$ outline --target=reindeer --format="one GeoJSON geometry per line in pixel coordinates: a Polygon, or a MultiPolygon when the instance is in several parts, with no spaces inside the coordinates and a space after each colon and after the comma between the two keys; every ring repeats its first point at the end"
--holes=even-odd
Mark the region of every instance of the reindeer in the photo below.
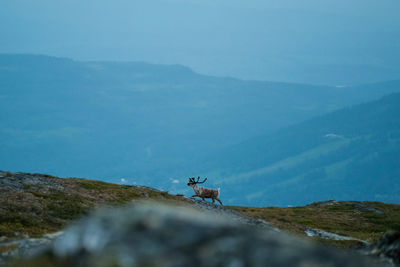
{"type": "Polygon", "coordinates": [[[189,182],[187,185],[193,188],[193,189],[196,194],[191,197],[201,197],[204,202],[205,198],[210,198],[212,199],[212,203],[216,203],[215,202],[216,199],[222,206],[222,203],[220,199],[219,198],[220,193],[220,189],[210,189],[202,187],[197,186],[197,184],[205,183],[204,182],[208,179],[206,178],[201,182],[199,182],[200,178],[200,177],[197,178],[197,182],[194,177],[193,178],[189,178],[189,182]]]}

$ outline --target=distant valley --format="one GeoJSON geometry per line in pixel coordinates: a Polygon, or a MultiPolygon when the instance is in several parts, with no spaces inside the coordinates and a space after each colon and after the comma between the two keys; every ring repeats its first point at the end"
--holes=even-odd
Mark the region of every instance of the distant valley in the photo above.
{"type": "MultiPolygon", "coordinates": [[[[340,154],[333,158],[331,153],[323,169],[310,165],[309,171],[305,171],[307,159],[315,159],[341,149],[350,148],[355,144],[367,142],[368,132],[363,133],[362,137],[337,130],[342,128],[319,128],[320,119],[300,124],[304,121],[345,107],[372,100],[400,90],[400,81],[392,81],[353,87],[335,87],[256,81],[249,81],[200,75],[183,66],[154,65],[140,62],[84,62],[46,56],[1,54],[0,59],[0,168],[4,170],[49,173],[66,177],[87,177],[118,183],[141,184],[175,192],[188,190],[185,184],[187,177],[210,174],[210,186],[222,186],[229,204],[240,204],[234,196],[241,187],[245,187],[247,203],[254,203],[258,205],[294,203],[290,197],[284,200],[268,191],[282,189],[282,195],[295,195],[299,187],[308,190],[304,181],[320,177],[329,181],[340,174],[347,162],[339,162],[340,154]],[[271,186],[272,177],[282,177],[286,183],[277,187],[271,186]],[[316,174],[325,170],[326,176],[316,174]],[[271,136],[267,138],[256,136],[271,136]]],[[[390,139],[395,150],[397,144],[396,130],[390,139]]],[[[380,200],[398,201],[384,196],[380,200]]],[[[388,141],[380,136],[375,142],[388,141]]],[[[370,117],[360,114],[368,123],[370,117]]],[[[343,160],[350,160],[354,156],[345,156],[343,160]]],[[[332,118],[336,124],[341,118],[332,118]]],[[[327,197],[321,193],[314,197],[327,197]]],[[[354,120],[344,120],[349,123],[354,124],[354,120]]],[[[318,182],[312,185],[318,188],[318,182]]],[[[319,192],[327,191],[319,188],[319,192]]]]}
{"type": "Polygon", "coordinates": [[[260,205],[258,206],[275,205],[283,206],[292,205],[301,205],[323,199],[380,201],[392,203],[400,203],[400,94],[396,93],[385,97],[377,101],[339,110],[278,131],[273,134],[265,135],[254,138],[225,150],[208,160],[205,169],[215,169],[208,175],[221,178],[217,185],[223,188],[230,203],[260,205]]]}

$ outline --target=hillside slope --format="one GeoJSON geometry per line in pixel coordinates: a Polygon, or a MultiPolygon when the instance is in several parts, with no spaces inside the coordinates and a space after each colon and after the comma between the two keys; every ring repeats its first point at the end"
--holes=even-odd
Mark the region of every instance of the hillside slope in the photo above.
{"type": "Polygon", "coordinates": [[[279,131],[275,133],[258,137],[226,150],[215,156],[210,157],[204,169],[214,169],[207,174],[212,177],[222,177],[218,182],[228,203],[254,204],[259,206],[280,205],[302,205],[324,199],[382,201],[392,203],[400,203],[400,94],[393,94],[376,101],[340,110],[279,131]],[[243,196],[247,200],[243,203],[243,196]]]}
{"type": "Polygon", "coordinates": [[[77,178],[61,178],[45,174],[15,173],[0,171],[0,242],[11,241],[26,236],[35,238],[61,230],[69,223],[84,216],[98,208],[105,207],[115,207],[135,202],[149,201],[180,206],[189,206],[201,211],[212,211],[215,215],[229,217],[230,220],[262,228],[272,228],[266,221],[256,220],[229,209],[209,203],[187,198],[182,195],[174,195],[148,187],[113,184],[100,181],[77,178]]]}
{"type": "Polygon", "coordinates": [[[276,207],[264,207],[260,208],[252,207],[230,207],[250,217],[261,219],[267,221],[276,227],[297,235],[310,238],[317,241],[341,247],[362,247],[368,244],[372,244],[377,243],[382,236],[387,232],[391,231],[400,232],[400,205],[375,202],[335,201],[326,201],[322,202],[317,202],[301,207],[290,207],[286,208],[276,207]]]}
{"type": "Polygon", "coordinates": [[[81,62],[63,58],[28,55],[9,55],[1,54],[0,60],[0,168],[6,170],[49,173],[62,176],[94,177],[118,183],[121,177],[129,182],[167,189],[174,187],[169,178],[186,177],[198,163],[198,159],[213,153],[219,149],[238,143],[263,133],[272,131],[345,106],[369,100],[397,90],[399,81],[364,86],[343,88],[271,82],[249,81],[200,75],[183,66],[167,66],[133,62],[81,62]]]}
{"type": "MultiPolygon", "coordinates": [[[[113,245],[123,248],[131,247],[129,255],[134,252],[138,258],[146,258],[150,249],[142,244],[155,244],[162,251],[187,254],[186,249],[189,245],[195,250],[200,247],[225,252],[233,248],[238,251],[243,251],[240,244],[246,236],[252,236],[246,243],[252,250],[244,250],[244,260],[258,262],[262,258],[245,256],[252,251],[272,249],[278,254],[273,253],[278,262],[293,261],[287,257],[288,250],[292,251],[296,262],[303,253],[312,253],[304,256],[304,261],[326,262],[326,257],[317,257],[322,252],[332,255],[330,260],[339,264],[345,254],[329,246],[324,248],[312,241],[342,247],[363,247],[364,253],[380,254],[392,257],[393,247],[386,245],[378,250],[372,245],[388,230],[400,230],[399,205],[365,202],[343,202],[331,201],[311,204],[305,207],[283,208],[226,207],[173,195],[149,188],[128,186],[74,178],[59,178],[48,175],[23,173],[0,172],[0,264],[5,261],[14,266],[59,266],[63,264],[71,264],[70,260],[93,260],[99,258],[95,251],[101,250],[106,243],[111,247],[102,253],[113,253],[113,245]],[[24,261],[10,262],[13,256],[29,257],[50,249],[51,253],[46,253],[32,261],[24,261]],[[328,237],[309,236],[309,231],[323,231],[328,237]],[[280,229],[308,238],[308,241],[288,235],[280,229]],[[254,242],[254,237],[251,233],[264,237],[262,242],[254,242]],[[71,254],[65,263],[65,254],[71,254]],[[166,242],[172,238],[177,238],[171,243],[166,242]],[[81,249],[85,249],[85,253],[80,253],[81,249]],[[139,249],[146,247],[146,252],[139,249]],[[383,248],[390,248],[387,253],[383,248]],[[152,200],[145,202],[138,200],[152,200]]],[[[346,260],[365,261],[359,256],[351,254],[346,260]]],[[[204,260],[217,260],[220,258],[207,254],[204,260]]],[[[271,256],[261,260],[271,264],[271,256]]],[[[171,257],[172,263],[179,262],[175,257],[171,257]]],[[[119,249],[117,259],[125,249],[119,249]]],[[[370,263],[377,259],[369,258],[370,263]]],[[[240,255],[235,251],[234,257],[240,255]]]]}
{"type": "Polygon", "coordinates": [[[81,217],[97,207],[108,205],[114,206],[140,199],[149,199],[153,200],[183,202],[182,198],[150,188],[129,186],[106,183],[99,181],[89,180],[74,178],[64,179],[48,175],[23,173],[13,173],[0,171],[0,235],[3,240],[14,239],[25,235],[36,237],[63,229],[67,224],[73,220],[81,217]]]}

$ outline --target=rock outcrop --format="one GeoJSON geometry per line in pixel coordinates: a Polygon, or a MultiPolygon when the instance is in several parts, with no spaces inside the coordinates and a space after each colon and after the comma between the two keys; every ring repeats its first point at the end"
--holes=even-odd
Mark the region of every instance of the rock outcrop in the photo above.
{"type": "Polygon", "coordinates": [[[379,240],[378,244],[373,247],[367,254],[374,255],[376,255],[382,258],[386,258],[391,259],[394,264],[397,264],[397,266],[400,266],[400,232],[391,231],[384,234],[380,240],[379,240]]]}
{"type": "Polygon", "coordinates": [[[36,257],[45,257],[58,266],[236,266],[359,266],[386,266],[371,259],[357,255],[351,255],[339,250],[320,246],[275,230],[266,224],[261,227],[248,226],[253,223],[231,219],[236,215],[226,216],[221,213],[210,211],[199,211],[191,208],[156,204],[142,203],[119,208],[109,208],[98,211],[69,227],[64,234],[54,241],[46,250],[36,257]]]}

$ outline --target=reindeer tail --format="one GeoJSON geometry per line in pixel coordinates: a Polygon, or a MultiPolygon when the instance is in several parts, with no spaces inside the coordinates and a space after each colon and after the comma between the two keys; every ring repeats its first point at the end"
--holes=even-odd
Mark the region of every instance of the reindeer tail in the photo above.
{"type": "Polygon", "coordinates": [[[220,194],[220,188],[218,188],[217,190],[218,194],[217,192],[217,198],[219,198],[220,194]]]}

